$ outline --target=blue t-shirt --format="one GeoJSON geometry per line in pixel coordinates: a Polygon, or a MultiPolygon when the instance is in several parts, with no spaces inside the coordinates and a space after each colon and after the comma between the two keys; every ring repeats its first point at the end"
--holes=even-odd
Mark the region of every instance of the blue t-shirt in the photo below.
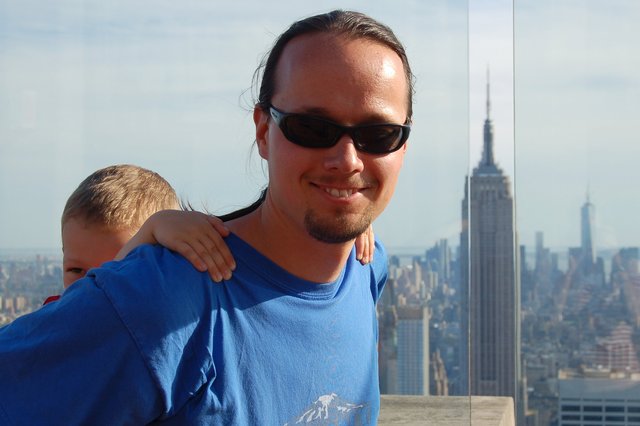
{"type": "Polygon", "coordinates": [[[374,263],[362,267],[352,253],[338,281],[321,285],[294,277],[233,234],[226,239],[238,266],[231,279],[220,284],[212,283],[207,273],[198,273],[184,257],[158,246],[141,246],[120,262],[111,262],[89,272],[88,276],[70,287],[59,300],[0,329],[0,424],[19,425],[50,424],[141,425],[155,422],[179,425],[289,425],[304,423],[375,425],[380,405],[377,372],[377,326],[375,305],[386,279],[386,257],[383,247],[377,244],[374,263]]]}

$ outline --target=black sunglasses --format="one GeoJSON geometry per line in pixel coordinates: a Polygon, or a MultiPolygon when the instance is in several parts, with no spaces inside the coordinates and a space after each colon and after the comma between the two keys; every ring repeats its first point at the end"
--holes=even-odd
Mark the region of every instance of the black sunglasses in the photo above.
{"type": "Polygon", "coordinates": [[[385,154],[394,152],[401,148],[408,138],[410,131],[410,125],[390,124],[386,123],[352,126],[344,126],[319,117],[305,114],[287,113],[279,110],[272,105],[269,105],[270,114],[287,139],[297,145],[310,148],[326,148],[334,146],[345,133],[351,137],[357,150],[372,154],[385,154]]]}

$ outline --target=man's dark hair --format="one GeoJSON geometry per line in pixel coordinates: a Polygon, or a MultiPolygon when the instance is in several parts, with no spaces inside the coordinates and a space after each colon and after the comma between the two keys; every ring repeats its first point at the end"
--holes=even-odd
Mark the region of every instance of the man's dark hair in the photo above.
{"type": "Polygon", "coordinates": [[[265,200],[268,188],[264,188],[261,193],[258,199],[248,206],[220,216],[218,217],[224,222],[229,221],[246,215],[256,210],[265,200]]]}
{"type": "Polygon", "coordinates": [[[262,76],[256,104],[266,111],[270,105],[275,89],[275,73],[277,64],[286,45],[293,39],[303,35],[317,33],[329,33],[346,36],[355,39],[364,38],[387,46],[399,56],[402,62],[407,82],[408,94],[407,122],[411,120],[412,115],[413,85],[413,76],[404,47],[389,27],[359,12],[339,10],[335,10],[330,12],[313,16],[297,21],[278,37],[273,46],[254,74],[254,82],[255,86],[262,76]]]}

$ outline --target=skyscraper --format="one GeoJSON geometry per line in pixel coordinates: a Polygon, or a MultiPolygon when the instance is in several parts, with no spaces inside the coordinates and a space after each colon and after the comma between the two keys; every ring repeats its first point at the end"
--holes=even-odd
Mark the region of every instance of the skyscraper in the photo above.
{"type": "Polygon", "coordinates": [[[430,356],[429,345],[429,324],[430,316],[429,309],[425,306],[398,306],[397,333],[397,393],[404,395],[429,395],[430,384],[429,375],[429,360],[430,356]]]}
{"type": "Polygon", "coordinates": [[[628,378],[610,377],[603,377],[602,372],[593,371],[578,377],[564,377],[562,372],[558,382],[558,426],[596,426],[617,424],[622,425],[636,425],[640,423],[640,400],[637,396],[640,392],[640,381],[628,378]]]}
{"type": "Polygon", "coordinates": [[[581,209],[581,252],[583,270],[590,272],[594,265],[596,260],[594,238],[594,210],[595,210],[594,206],[590,201],[588,193],[587,198],[581,209]]]}
{"type": "Polygon", "coordinates": [[[462,359],[462,366],[468,366],[468,389],[471,395],[512,396],[520,413],[522,409],[519,405],[521,398],[519,311],[519,279],[516,262],[514,220],[514,206],[509,179],[498,166],[494,159],[493,125],[490,116],[490,86],[487,80],[486,119],[484,123],[484,141],[482,158],[470,177],[465,182],[465,195],[462,206],[461,259],[463,335],[468,339],[467,360],[462,359]]]}
{"type": "Polygon", "coordinates": [[[604,261],[601,257],[597,257],[595,238],[595,206],[591,201],[588,191],[586,199],[580,210],[580,246],[571,248],[570,247],[569,254],[571,261],[575,263],[575,280],[574,290],[580,291],[585,290],[591,292],[596,287],[601,287],[605,285],[605,281],[604,261]]]}

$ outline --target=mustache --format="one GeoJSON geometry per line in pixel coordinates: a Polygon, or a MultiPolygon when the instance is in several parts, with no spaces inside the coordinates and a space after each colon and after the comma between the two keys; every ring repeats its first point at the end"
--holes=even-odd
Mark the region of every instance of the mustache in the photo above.
{"type": "Polygon", "coordinates": [[[353,189],[362,189],[371,187],[376,186],[376,181],[377,180],[360,176],[358,177],[345,178],[333,177],[322,177],[309,180],[314,184],[318,186],[334,188],[353,189]]]}

